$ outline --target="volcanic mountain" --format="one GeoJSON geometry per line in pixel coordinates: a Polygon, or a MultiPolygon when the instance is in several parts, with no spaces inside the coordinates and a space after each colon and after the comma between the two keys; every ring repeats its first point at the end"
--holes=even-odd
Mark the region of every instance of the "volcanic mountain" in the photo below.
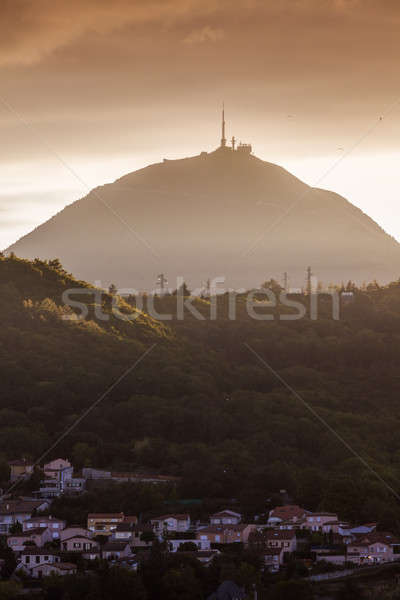
{"type": "Polygon", "coordinates": [[[153,289],[158,273],[166,273],[171,287],[175,287],[176,277],[181,276],[192,286],[200,286],[202,281],[219,276],[225,277],[227,287],[252,287],[271,277],[280,278],[287,271],[291,285],[303,285],[306,268],[310,265],[316,276],[325,283],[352,280],[359,282],[375,279],[386,281],[398,278],[400,269],[400,245],[362,211],[337,194],[323,189],[311,188],[281,167],[262,160],[251,154],[249,147],[233,148],[222,146],[212,152],[178,160],[166,160],[128,174],[112,183],[95,188],[85,197],[75,202],[8,248],[18,256],[26,258],[59,258],[66,269],[83,279],[140,290],[153,289]]]}

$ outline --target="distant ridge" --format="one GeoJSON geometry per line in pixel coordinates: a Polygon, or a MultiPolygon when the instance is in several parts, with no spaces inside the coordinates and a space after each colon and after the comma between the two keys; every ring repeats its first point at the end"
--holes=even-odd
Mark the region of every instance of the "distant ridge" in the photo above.
{"type": "Polygon", "coordinates": [[[234,287],[251,287],[270,277],[280,278],[287,271],[291,285],[303,285],[306,267],[310,264],[317,277],[326,283],[353,280],[359,283],[373,279],[384,281],[398,279],[400,272],[400,245],[370,218],[340,195],[324,190],[310,187],[279,166],[261,160],[252,154],[250,145],[243,151],[232,151],[232,147],[222,146],[213,152],[176,160],[165,160],[121,177],[113,183],[96,188],[85,197],[70,205],[7,249],[22,257],[59,258],[66,269],[82,279],[138,289],[154,289],[157,273],[165,272],[173,286],[176,276],[183,276],[193,287],[214,276],[226,276],[227,285],[234,287]]]}

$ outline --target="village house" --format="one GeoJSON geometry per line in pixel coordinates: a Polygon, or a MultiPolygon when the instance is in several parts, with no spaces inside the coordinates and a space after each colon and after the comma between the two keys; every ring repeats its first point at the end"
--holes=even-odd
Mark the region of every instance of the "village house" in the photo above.
{"type": "Polygon", "coordinates": [[[303,508],[296,505],[289,504],[272,509],[269,513],[268,524],[270,526],[276,526],[283,522],[287,524],[295,525],[305,521],[306,516],[311,514],[303,508]]]}
{"type": "Polygon", "coordinates": [[[23,522],[23,531],[27,532],[38,527],[43,528],[47,528],[50,532],[52,536],[52,539],[59,539],[61,530],[65,529],[66,522],[60,519],[55,518],[51,516],[44,516],[40,517],[33,517],[23,522]]]}
{"type": "Polygon", "coordinates": [[[34,545],[40,549],[46,542],[52,541],[52,536],[50,531],[46,528],[41,528],[39,527],[26,532],[18,533],[9,535],[7,539],[7,545],[15,552],[19,552],[25,549],[26,545],[34,545]]]}
{"type": "Polygon", "coordinates": [[[169,532],[179,532],[188,531],[191,526],[190,515],[186,514],[169,514],[154,518],[150,521],[154,528],[155,532],[162,534],[164,531],[169,532]]]}
{"type": "Polygon", "coordinates": [[[241,514],[234,512],[230,510],[224,510],[214,514],[210,516],[210,525],[235,525],[240,523],[241,519],[241,514]]]}
{"type": "Polygon", "coordinates": [[[283,548],[265,548],[263,551],[264,563],[266,568],[271,572],[277,572],[280,568],[283,563],[284,557],[284,552],[283,548]]]}
{"type": "Polygon", "coordinates": [[[208,542],[211,544],[220,543],[224,544],[239,543],[247,544],[251,533],[256,530],[256,525],[248,524],[237,524],[239,525],[222,526],[212,525],[198,530],[196,536],[197,539],[203,542],[208,542]]]}
{"type": "Polygon", "coordinates": [[[70,563],[59,562],[54,564],[45,563],[41,565],[35,565],[30,568],[30,573],[33,578],[39,578],[46,577],[52,575],[64,576],[68,575],[77,574],[77,568],[76,564],[70,563]]]}
{"type": "Polygon", "coordinates": [[[60,540],[63,541],[71,538],[76,536],[92,538],[92,534],[89,530],[83,527],[75,525],[70,526],[65,528],[60,532],[60,540]]]}
{"type": "Polygon", "coordinates": [[[395,537],[393,534],[385,532],[375,532],[369,534],[357,536],[356,540],[348,544],[347,549],[347,560],[359,565],[364,564],[371,564],[391,562],[400,556],[400,539],[395,537]]]}
{"type": "Polygon", "coordinates": [[[49,462],[45,464],[43,468],[44,474],[46,478],[51,478],[58,479],[61,471],[66,472],[67,468],[72,476],[73,468],[71,464],[67,459],[63,459],[59,458],[49,462]]]}
{"type": "Polygon", "coordinates": [[[19,460],[14,460],[9,462],[10,472],[10,481],[13,482],[21,478],[26,478],[31,476],[34,470],[34,466],[32,462],[25,459],[21,459],[19,460]]]}
{"type": "Polygon", "coordinates": [[[84,478],[79,478],[73,477],[73,467],[69,461],[65,459],[57,459],[44,465],[43,469],[45,477],[40,483],[39,496],[46,498],[56,497],[64,493],[81,493],[85,488],[86,482],[84,478]]]}
{"type": "Polygon", "coordinates": [[[270,529],[262,529],[264,530],[252,532],[249,541],[250,546],[260,551],[267,549],[281,550],[285,553],[291,553],[297,551],[297,539],[295,531],[290,530],[270,529]]]}
{"type": "Polygon", "coordinates": [[[302,527],[311,531],[323,531],[327,533],[330,531],[334,532],[338,532],[338,525],[339,520],[337,514],[333,513],[325,512],[314,512],[316,513],[311,513],[306,516],[304,525],[302,527]]]}
{"type": "Polygon", "coordinates": [[[81,536],[77,535],[77,536],[62,540],[61,545],[62,550],[68,552],[83,552],[95,550],[99,549],[99,543],[95,540],[92,539],[85,536],[81,536]]]}
{"type": "Polygon", "coordinates": [[[129,543],[124,541],[120,542],[113,541],[105,543],[101,550],[102,558],[108,560],[116,560],[132,556],[132,552],[129,543]]]}
{"type": "Polygon", "coordinates": [[[134,530],[137,524],[138,520],[136,516],[125,516],[123,521],[117,525],[116,529],[112,532],[112,540],[117,541],[131,541],[134,535],[134,530]]]}
{"type": "Polygon", "coordinates": [[[0,503],[0,534],[8,534],[9,532],[10,526],[18,522],[22,524],[25,521],[31,518],[34,511],[43,510],[48,507],[48,503],[38,500],[8,500],[0,503]]]}
{"type": "Polygon", "coordinates": [[[92,513],[88,515],[87,524],[87,528],[95,535],[104,535],[108,536],[112,534],[115,530],[118,524],[124,522],[124,515],[121,511],[120,513],[92,513]]]}
{"type": "MultiPolygon", "coordinates": [[[[27,574],[32,575],[32,569],[46,564],[51,565],[61,562],[58,553],[52,550],[35,548],[25,548],[21,553],[20,560],[17,566],[17,570],[20,569],[24,570],[27,574]]],[[[42,576],[36,568],[34,576],[39,577],[42,576]]]]}
{"type": "Polygon", "coordinates": [[[135,525],[132,523],[127,522],[123,522],[118,524],[112,535],[112,539],[119,542],[124,541],[131,542],[133,537],[133,532],[135,525]]]}

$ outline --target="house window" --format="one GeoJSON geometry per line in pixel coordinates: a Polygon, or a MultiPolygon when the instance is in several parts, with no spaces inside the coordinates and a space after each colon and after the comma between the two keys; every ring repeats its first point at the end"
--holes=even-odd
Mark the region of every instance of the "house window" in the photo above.
{"type": "Polygon", "coordinates": [[[46,561],[50,560],[49,559],[49,556],[45,556],[44,559],[46,561]]]}
{"type": "Polygon", "coordinates": [[[30,556],[25,556],[25,564],[29,564],[30,562],[30,556]]]}
{"type": "Polygon", "coordinates": [[[40,556],[36,556],[35,558],[35,562],[38,563],[40,563],[40,556]]]}

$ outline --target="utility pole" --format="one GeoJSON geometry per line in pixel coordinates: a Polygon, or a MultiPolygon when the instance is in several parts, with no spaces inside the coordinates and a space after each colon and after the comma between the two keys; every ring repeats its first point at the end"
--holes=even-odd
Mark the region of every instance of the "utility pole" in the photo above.
{"type": "Polygon", "coordinates": [[[306,286],[306,293],[309,295],[311,295],[312,291],[312,274],[311,267],[309,266],[307,267],[306,286]]]}
{"type": "Polygon", "coordinates": [[[284,291],[287,292],[288,290],[288,275],[286,271],[283,275],[283,283],[284,291]]]}
{"type": "Polygon", "coordinates": [[[210,296],[211,295],[210,290],[211,283],[209,277],[206,282],[206,290],[207,296],[210,296]]]}
{"type": "Polygon", "coordinates": [[[161,293],[160,295],[164,295],[166,285],[168,284],[168,281],[165,275],[162,273],[163,274],[159,274],[157,278],[157,283],[160,287],[161,293]]]}

